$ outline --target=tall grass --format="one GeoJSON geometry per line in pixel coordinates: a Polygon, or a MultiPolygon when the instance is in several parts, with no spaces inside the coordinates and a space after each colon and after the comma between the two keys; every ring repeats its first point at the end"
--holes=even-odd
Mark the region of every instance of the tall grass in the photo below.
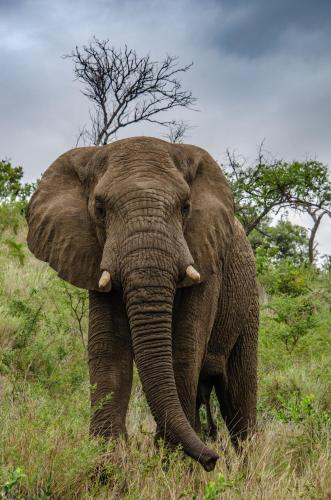
{"type": "Polygon", "coordinates": [[[23,261],[3,241],[11,235],[3,234],[0,246],[0,392],[0,493],[4,498],[55,499],[206,499],[294,499],[301,498],[318,499],[331,498],[330,419],[331,397],[330,311],[328,307],[331,286],[326,274],[313,276],[310,286],[319,298],[313,326],[298,341],[293,350],[287,350],[281,326],[267,308],[262,313],[260,340],[258,431],[245,445],[240,457],[234,452],[219,414],[215,398],[212,402],[219,424],[219,439],[210,445],[221,454],[215,471],[207,473],[179,450],[172,452],[154,446],[153,435],[155,426],[136,374],[127,418],[129,437],[127,442],[106,443],[88,437],[89,409],[89,389],[85,348],[81,333],[86,336],[86,313],[79,325],[71,302],[84,300],[83,293],[70,286],[70,293],[50,269],[32,257],[24,246],[25,228],[23,224],[15,239],[24,255],[23,261]]]}

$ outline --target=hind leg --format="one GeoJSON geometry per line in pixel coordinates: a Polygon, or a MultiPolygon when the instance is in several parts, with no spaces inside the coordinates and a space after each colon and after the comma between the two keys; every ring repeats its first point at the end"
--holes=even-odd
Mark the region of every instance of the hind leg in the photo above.
{"type": "Polygon", "coordinates": [[[241,226],[236,225],[234,235],[234,241],[230,257],[224,272],[224,286],[223,291],[220,295],[219,314],[208,347],[211,356],[217,357],[220,353],[224,353],[224,369],[215,381],[215,387],[222,414],[227,426],[234,444],[238,447],[239,442],[246,437],[250,429],[254,428],[256,420],[257,364],[257,345],[259,308],[254,259],[250,245],[241,226]]]}
{"type": "Polygon", "coordinates": [[[212,438],[216,438],[217,436],[217,427],[213,419],[212,412],[211,413],[210,399],[209,399],[206,404],[207,418],[208,432],[208,436],[212,438]]]}
{"type": "Polygon", "coordinates": [[[210,404],[211,394],[213,387],[214,383],[212,378],[204,379],[204,378],[199,381],[197,398],[196,413],[196,426],[195,428],[196,432],[201,432],[200,418],[199,411],[201,406],[205,404],[207,416],[207,435],[210,437],[215,438],[217,434],[217,427],[214,421],[212,413],[210,404]]]}
{"type": "Polygon", "coordinates": [[[246,438],[250,430],[254,429],[256,422],[256,400],[257,386],[256,365],[257,343],[255,338],[251,339],[245,335],[241,335],[238,339],[229,357],[227,365],[226,374],[217,377],[215,384],[216,393],[219,402],[222,415],[230,434],[234,446],[238,449],[242,440],[246,438]]]}

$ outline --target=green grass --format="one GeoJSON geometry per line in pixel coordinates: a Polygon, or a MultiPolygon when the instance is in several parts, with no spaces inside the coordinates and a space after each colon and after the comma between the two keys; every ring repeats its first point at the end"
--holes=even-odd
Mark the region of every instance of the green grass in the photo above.
{"type": "MultiPolygon", "coordinates": [[[[136,375],[127,419],[129,434],[128,442],[107,443],[90,439],[88,435],[89,413],[89,389],[85,348],[86,338],[86,293],[64,285],[49,268],[32,257],[24,245],[25,229],[24,224],[16,236],[5,232],[0,243],[0,465],[0,497],[39,499],[180,499],[295,499],[299,498],[322,499],[331,497],[331,462],[330,435],[331,381],[330,312],[329,307],[331,288],[328,275],[319,273],[309,278],[309,293],[314,295],[311,299],[317,305],[313,312],[313,321],[301,332],[293,350],[286,347],[286,325],[275,320],[275,313],[263,307],[260,334],[258,422],[258,432],[246,445],[242,456],[236,456],[220,418],[215,399],[212,405],[218,416],[220,436],[217,442],[210,445],[221,454],[216,469],[209,474],[180,451],[171,452],[153,447],[154,424],[136,375]],[[9,237],[13,239],[19,246],[5,244],[9,237]]],[[[276,305],[285,296],[274,290],[267,304],[276,305]]],[[[293,300],[289,294],[285,300],[293,300]]]]}

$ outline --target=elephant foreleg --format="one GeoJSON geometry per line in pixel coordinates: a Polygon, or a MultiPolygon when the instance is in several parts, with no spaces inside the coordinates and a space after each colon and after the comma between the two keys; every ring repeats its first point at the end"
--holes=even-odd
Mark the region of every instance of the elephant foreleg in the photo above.
{"type": "Polygon", "coordinates": [[[174,319],[173,340],[173,356],[174,370],[178,395],[183,409],[192,427],[198,432],[200,425],[197,410],[197,396],[199,379],[202,367],[206,354],[208,342],[212,329],[217,308],[219,288],[219,278],[214,274],[208,281],[197,286],[180,290],[176,299],[174,319]]]}
{"type": "Polygon", "coordinates": [[[92,435],[101,435],[105,437],[116,436],[126,433],[125,421],[132,383],[133,358],[129,330],[123,303],[121,297],[113,292],[109,294],[94,292],[90,292],[89,330],[88,347],[89,369],[90,376],[92,413],[90,431],[92,435]]]}

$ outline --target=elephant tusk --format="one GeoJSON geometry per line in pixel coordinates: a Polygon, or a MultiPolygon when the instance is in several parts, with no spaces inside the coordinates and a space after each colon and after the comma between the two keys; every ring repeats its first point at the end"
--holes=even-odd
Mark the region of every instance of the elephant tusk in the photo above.
{"type": "Polygon", "coordinates": [[[111,276],[109,272],[107,271],[103,271],[101,277],[99,281],[99,288],[103,289],[107,287],[107,286],[111,281],[111,276]]]}
{"type": "Polygon", "coordinates": [[[186,270],[186,274],[191,280],[195,282],[199,282],[201,278],[200,275],[200,273],[191,265],[189,265],[186,270]]]}

